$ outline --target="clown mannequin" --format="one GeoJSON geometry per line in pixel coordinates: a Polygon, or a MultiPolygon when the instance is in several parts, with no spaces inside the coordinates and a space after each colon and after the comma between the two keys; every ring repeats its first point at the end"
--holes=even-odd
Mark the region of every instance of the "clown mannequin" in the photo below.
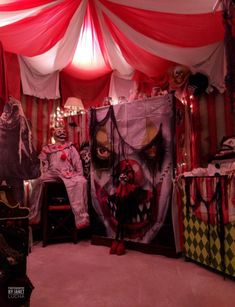
{"type": "Polygon", "coordinates": [[[40,222],[41,204],[41,199],[43,182],[50,181],[55,181],[60,178],[64,183],[67,191],[71,207],[75,217],[76,228],[79,229],[89,226],[89,221],[87,203],[87,182],[83,175],[83,169],[80,157],[75,147],[71,143],[66,141],[67,137],[66,130],[62,127],[58,128],[55,128],[53,135],[55,140],[55,144],[49,144],[44,146],[39,156],[42,163],[42,176],[37,180],[30,199],[30,207],[31,211],[29,219],[31,224],[36,224],[40,222]]]}

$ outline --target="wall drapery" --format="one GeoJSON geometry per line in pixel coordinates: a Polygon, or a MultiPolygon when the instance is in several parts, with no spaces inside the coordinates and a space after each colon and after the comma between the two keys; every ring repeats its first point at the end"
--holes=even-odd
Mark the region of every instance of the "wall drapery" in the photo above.
{"type": "Polygon", "coordinates": [[[93,206],[97,214],[98,218],[104,225],[107,237],[114,236],[118,213],[117,192],[119,188],[119,176],[127,164],[133,170],[134,176],[134,181],[132,187],[132,200],[127,204],[126,213],[125,235],[127,239],[145,243],[153,242],[165,221],[166,216],[170,206],[172,186],[173,166],[173,118],[172,95],[164,96],[106,107],[91,110],[90,117],[91,151],[92,158],[91,179],[91,191],[93,206]]]}

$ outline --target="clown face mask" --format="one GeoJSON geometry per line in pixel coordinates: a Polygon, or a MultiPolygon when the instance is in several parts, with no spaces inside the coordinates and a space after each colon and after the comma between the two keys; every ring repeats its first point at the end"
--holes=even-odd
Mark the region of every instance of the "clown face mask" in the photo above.
{"type": "Polygon", "coordinates": [[[178,89],[185,85],[188,79],[190,74],[190,70],[186,66],[178,65],[174,67],[173,68],[170,73],[169,80],[170,88],[173,89],[178,89]]]}
{"type": "Polygon", "coordinates": [[[55,128],[53,134],[53,138],[54,136],[55,141],[61,143],[61,142],[65,142],[67,138],[67,132],[65,128],[61,127],[57,128],[55,128]]]}
{"type": "Polygon", "coordinates": [[[172,173],[173,167],[172,150],[173,146],[172,127],[172,95],[159,96],[143,101],[136,101],[132,103],[117,105],[99,109],[92,109],[90,114],[91,132],[92,137],[91,144],[91,188],[92,204],[99,219],[104,225],[108,237],[114,237],[118,221],[118,198],[125,197],[125,204],[126,208],[124,217],[125,225],[125,238],[139,242],[148,243],[153,241],[164,222],[170,203],[172,187],[172,173]]]}
{"type": "Polygon", "coordinates": [[[90,166],[91,154],[89,144],[90,143],[86,142],[82,144],[81,144],[79,152],[80,156],[83,166],[83,170],[85,178],[88,179],[90,178],[90,166]]]}

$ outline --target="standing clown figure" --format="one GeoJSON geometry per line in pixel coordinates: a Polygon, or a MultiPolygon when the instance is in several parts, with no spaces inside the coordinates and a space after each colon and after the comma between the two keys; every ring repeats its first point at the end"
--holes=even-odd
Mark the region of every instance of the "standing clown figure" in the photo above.
{"type": "Polygon", "coordinates": [[[115,240],[112,243],[110,250],[110,254],[114,254],[121,255],[125,254],[124,236],[125,234],[125,224],[129,223],[132,216],[132,205],[135,189],[136,191],[136,185],[134,184],[135,178],[135,174],[133,169],[129,163],[125,160],[125,164],[120,174],[118,179],[119,183],[116,190],[116,198],[117,210],[116,215],[117,223],[115,240]]]}
{"type": "Polygon", "coordinates": [[[44,146],[39,156],[42,164],[42,176],[37,180],[30,199],[30,206],[31,212],[29,218],[31,224],[36,224],[40,222],[41,212],[41,201],[43,182],[50,181],[54,181],[61,179],[65,185],[73,213],[75,217],[76,228],[79,229],[89,226],[89,221],[87,201],[87,182],[83,175],[83,170],[81,160],[78,152],[71,142],[67,142],[67,131],[62,127],[54,129],[53,136],[55,140],[55,144],[49,144],[44,146]]]}

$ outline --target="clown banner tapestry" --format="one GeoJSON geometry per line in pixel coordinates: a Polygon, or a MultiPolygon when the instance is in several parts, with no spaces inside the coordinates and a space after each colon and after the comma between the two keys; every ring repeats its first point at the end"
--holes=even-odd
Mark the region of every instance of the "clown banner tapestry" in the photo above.
{"type": "Polygon", "coordinates": [[[97,219],[102,226],[106,237],[113,238],[120,232],[121,239],[143,243],[153,243],[160,230],[170,209],[171,203],[173,168],[173,102],[172,95],[166,95],[109,106],[91,109],[90,114],[91,158],[91,189],[92,205],[97,219]]]}

